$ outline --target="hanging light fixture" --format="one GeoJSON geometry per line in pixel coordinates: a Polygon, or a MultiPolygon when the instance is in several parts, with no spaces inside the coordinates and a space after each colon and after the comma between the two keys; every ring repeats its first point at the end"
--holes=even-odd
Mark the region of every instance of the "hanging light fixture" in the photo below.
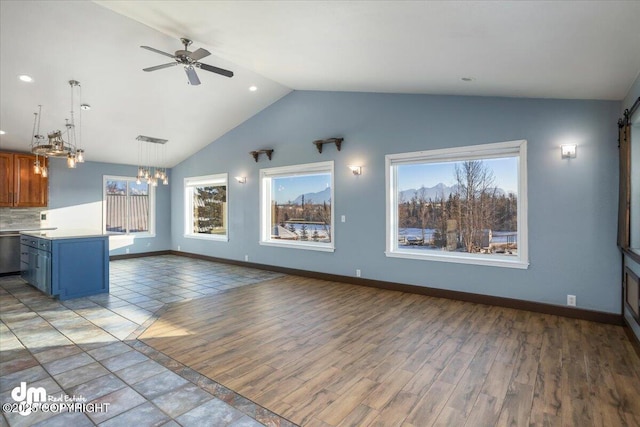
{"type": "Polygon", "coordinates": [[[34,173],[49,175],[46,166],[41,166],[39,157],[66,157],[68,168],[75,168],[78,163],[84,163],[84,150],[78,147],[82,142],[81,107],[78,117],[78,137],[76,134],[74,92],[76,90],[80,92],[79,96],[81,97],[81,89],[80,82],[74,80],[70,80],[71,104],[70,119],[65,119],[65,132],[66,142],[63,137],[63,133],[59,130],[53,131],[47,134],[47,141],[40,133],[40,122],[42,107],[40,104],[38,113],[34,113],[34,129],[31,140],[31,149],[32,153],[36,154],[36,160],[34,164],[34,173]]]}
{"type": "Polygon", "coordinates": [[[140,184],[144,179],[149,185],[158,186],[158,181],[162,181],[162,185],[168,185],[169,181],[166,168],[152,165],[164,164],[164,155],[165,145],[169,140],[140,135],[135,139],[139,141],[138,154],[138,171],[135,183],[140,184]]]}

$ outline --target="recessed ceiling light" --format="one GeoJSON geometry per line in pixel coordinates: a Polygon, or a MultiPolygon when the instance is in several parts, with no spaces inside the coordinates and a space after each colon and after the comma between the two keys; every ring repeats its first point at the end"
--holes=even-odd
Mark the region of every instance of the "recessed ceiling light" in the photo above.
{"type": "Polygon", "coordinates": [[[18,77],[21,81],[26,82],[32,82],[33,80],[33,78],[27,75],[19,75],[18,77]]]}
{"type": "Polygon", "coordinates": [[[6,134],[6,132],[2,130],[0,130],[0,135],[2,135],[6,134]]]}
{"type": "Polygon", "coordinates": [[[249,87],[249,90],[253,92],[257,91],[258,87],[257,89],[257,86],[253,85],[249,87]]]}
{"type": "Polygon", "coordinates": [[[88,104],[81,104],[80,107],[81,109],[87,111],[85,110],[90,110],[91,108],[92,107],[88,104]]]}
{"type": "Polygon", "coordinates": [[[461,80],[465,82],[469,82],[473,81],[473,78],[469,77],[462,77],[461,80]]]}

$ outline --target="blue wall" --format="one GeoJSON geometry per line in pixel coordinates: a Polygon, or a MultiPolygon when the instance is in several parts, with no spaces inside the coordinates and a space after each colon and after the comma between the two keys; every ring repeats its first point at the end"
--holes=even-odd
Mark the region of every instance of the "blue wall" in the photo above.
{"type": "MultiPolygon", "coordinates": [[[[137,166],[90,162],[78,165],[76,169],[67,169],[65,159],[52,158],[50,162],[49,187],[49,206],[47,212],[47,220],[41,225],[72,229],[102,229],[102,203],[103,191],[102,184],[104,175],[127,176],[135,176],[137,172],[137,166]]],[[[170,190],[168,186],[158,185],[156,193],[156,236],[148,238],[116,237],[110,237],[110,255],[166,250],[170,248],[171,237],[170,230],[170,190]]]]}
{"type": "Polygon", "coordinates": [[[172,249],[243,261],[246,254],[251,262],[351,276],[359,269],[366,278],[563,305],[567,294],[577,295],[577,305],[582,308],[620,314],[620,256],[616,246],[617,214],[617,120],[620,110],[620,102],[326,92],[295,91],[217,140],[174,168],[172,172],[171,207],[172,249]],[[514,140],[528,139],[529,270],[390,258],[385,257],[385,181],[384,158],[386,154],[514,140]],[[335,222],[336,253],[329,253],[259,246],[259,193],[258,172],[260,168],[335,160],[335,216],[346,215],[347,223],[335,222]],[[230,237],[229,242],[213,242],[184,238],[183,178],[187,177],[228,172],[230,177],[229,201],[230,237]],[[339,136],[346,138],[341,153],[329,145],[320,155],[311,142],[318,139],[339,136]],[[578,144],[577,159],[561,160],[559,145],[570,141],[578,144]],[[248,152],[259,148],[273,148],[275,152],[272,162],[263,157],[256,164],[248,152]],[[363,165],[363,176],[355,177],[347,167],[350,163],[363,165]],[[239,175],[248,177],[243,186],[231,178],[239,175]]]}

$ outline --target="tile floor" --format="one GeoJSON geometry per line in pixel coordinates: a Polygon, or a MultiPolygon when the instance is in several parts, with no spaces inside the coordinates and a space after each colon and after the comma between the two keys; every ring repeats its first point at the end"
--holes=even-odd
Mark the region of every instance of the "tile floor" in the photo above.
{"type": "Polygon", "coordinates": [[[25,283],[17,276],[0,277],[0,404],[14,402],[10,391],[25,381],[28,387],[43,387],[49,397],[84,398],[82,411],[34,412],[25,416],[3,410],[0,426],[138,426],[209,426],[250,427],[262,425],[288,427],[293,424],[135,339],[172,303],[213,295],[280,276],[276,273],[169,255],[114,261],[110,262],[110,294],[62,301],[49,298],[25,283]]]}

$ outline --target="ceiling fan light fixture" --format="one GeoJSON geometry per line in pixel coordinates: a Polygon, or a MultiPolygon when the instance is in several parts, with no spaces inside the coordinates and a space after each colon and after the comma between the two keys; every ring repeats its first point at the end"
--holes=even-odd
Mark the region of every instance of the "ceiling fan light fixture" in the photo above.
{"type": "Polygon", "coordinates": [[[149,72],[177,65],[183,65],[188,78],[188,84],[193,85],[199,85],[200,81],[194,68],[198,68],[227,77],[233,77],[234,72],[199,62],[199,60],[210,55],[210,52],[203,48],[199,48],[192,52],[187,49],[193,41],[185,38],[180,38],[185,48],[176,51],[172,54],[147,46],[140,46],[141,48],[172,58],[174,62],[146,68],[142,71],[149,72]]]}

